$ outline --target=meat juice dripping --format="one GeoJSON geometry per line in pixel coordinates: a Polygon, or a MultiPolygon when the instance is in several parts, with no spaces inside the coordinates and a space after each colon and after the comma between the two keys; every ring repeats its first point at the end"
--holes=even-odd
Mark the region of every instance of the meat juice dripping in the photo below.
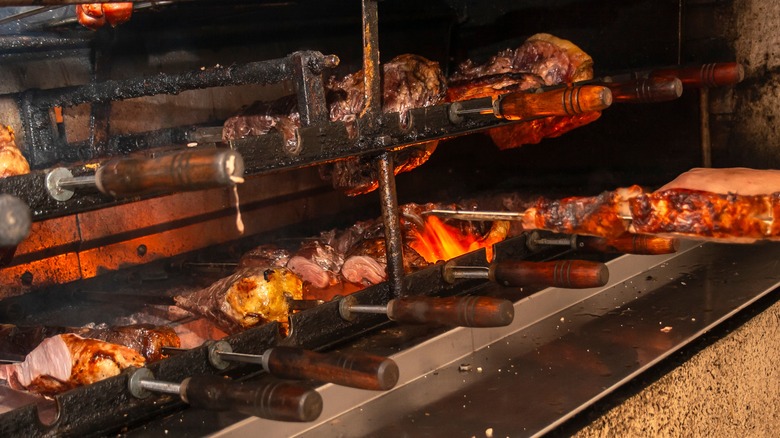
{"type": "Polygon", "coordinates": [[[245,231],[245,227],[243,222],[241,213],[240,208],[240,203],[238,191],[236,185],[233,185],[232,189],[233,197],[235,203],[236,211],[236,225],[237,229],[242,236],[245,231]]]}
{"type": "Polygon", "coordinates": [[[245,231],[245,227],[243,222],[241,213],[240,208],[240,201],[237,186],[238,183],[244,183],[244,178],[238,176],[232,175],[235,170],[235,157],[232,156],[228,158],[226,165],[227,165],[227,169],[231,175],[230,178],[233,183],[232,189],[233,197],[235,203],[236,211],[236,225],[237,229],[242,236],[245,231]]]}

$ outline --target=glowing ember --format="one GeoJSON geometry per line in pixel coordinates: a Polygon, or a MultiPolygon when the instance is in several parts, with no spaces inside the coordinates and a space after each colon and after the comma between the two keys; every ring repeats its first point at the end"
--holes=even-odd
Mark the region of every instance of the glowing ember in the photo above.
{"type": "Polygon", "coordinates": [[[496,222],[488,236],[484,237],[476,234],[465,232],[455,227],[444,223],[436,216],[426,216],[425,221],[425,229],[421,232],[415,231],[415,237],[409,245],[422,256],[428,263],[434,263],[440,260],[448,260],[466,253],[482,248],[486,248],[488,262],[493,260],[492,245],[505,238],[506,234],[502,222],[496,222]],[[500,228],[499,236],[493,231],[500,228]]]}

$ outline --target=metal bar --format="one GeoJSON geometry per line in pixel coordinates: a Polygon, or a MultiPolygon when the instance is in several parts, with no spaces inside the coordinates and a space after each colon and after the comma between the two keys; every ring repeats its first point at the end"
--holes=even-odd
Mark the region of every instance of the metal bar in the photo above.
{"type": "Polygon", "coordinates": [[[192,71],[180,74],[168,74],[162,73],[149,77],[136,78],[125,80],[112,80],[84,85],[34,91],[33,101],[35,106],[48,109],[53,106],[70,106],[88,102],[94,103],[105,102],[162,94],[175,94],[188,90],[231,85],[257,84],[262,85],[276,83],[292,78],[288,57],[225,67],[218,67],[192,71]]]}
{"type": "Polygon", "coordinates": [[[260,365],[264,365],[263,357],[262,355],[228,352],[218,351],[216,352],[222,359],[230,361],[255,364],[260,365]]]}
{"type": "Polygon", "coordinates": [[[160,381],[152,380],[139,380],[139,385],[143,388],[150,391],[166,393],[171,394],[180,394],[181,385],[178,383],[160,381]]]}
{"type": "Polygon", "coordinates": [[[350,312],[358,313],[379,314],[387,314],[387,305],[353,305],[349,307],[350,312]]]}
{"type": "Polygon", "coordinates": [[[451,277],[455,279],[485,279],[489,278],[489,273],[490,269],[488,267],[470,266],[449,266],[451,277]]]}
{"type": "Polygon", "coordinates": [[[390,152],[383,152],[377,161],[378,168],[380,196],[385,235],[388,280],[391,286],[394,296],[399,297],[404,295],[403,279],[404,275],[403,264],[403,247],[399,216],[392,156],[390,152]]]}
{"type": "Polygon", "coordinates": [[[701,148],[702,150],[702,166],[706,168],[712,167],[712,159],[710,123],[709,102],[709,90],[707,87],[703,87],[699,90],[700,118],[701,148]]]}
{"type": "Polygon", "coordinates": [[[378,9],[378,0],[362,0],[363,40],[363,56],[364,90],[365,101],[363,110],[360,115],[361,123],[361,130],[371,134],[377,127],[379,114],[381,114],[382,108],[381,71],[379,56],[378,9]]]}
{"type": "Polygon", "coordinates": [[[325,99],[325,95],[322,77],[322,71],[325,66],[331,68],[338,65],[338,59],[334,54],[323,58],[320,54],[319,58],[316,52],[297,52],[290,56],[298,101],[298,107],[302,126],[308,126],[325,122],[328,120],[329,111],[325,99]]]}

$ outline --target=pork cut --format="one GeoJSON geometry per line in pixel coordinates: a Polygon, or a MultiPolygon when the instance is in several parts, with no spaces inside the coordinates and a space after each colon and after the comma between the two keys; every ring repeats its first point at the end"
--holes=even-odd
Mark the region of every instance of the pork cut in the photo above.
{"type": "Polygon", "coordinates": [[[54,395],[76,387],[93,383],[117,375],[123,370],[131,366],[140,367],[145,364],[144,356],[130,348],[94,339],[84,338],[75,334],[62,334],[47,338],[26,357],[24,362],[0,366],[0,378],[5,379],[13,389],[22,389],[44,395],[54,395]]]}
{"type": "Polygon", "coordinates": [[[3,323],[0,327],[0,351],[12,354],[25,355],[31,352],[46,338],[66,333],[78,334],[82,337],[99,340],[128,347],[142,354],[146,361],[153,362],[166,357],[162,352],[162,347],[180,347],[180,339],[172,328],[164,326],[156,326],[149,324],[137,324],[125,326],[109,326],[102,324],[95,327],[18,326],[3,323]]]}
{"type": "MultiPolygon", "coordinates": [[[[484,63],[479,64],[466,60],[451,77],[448,89],[448,101],[454,101],[500,95],[510,92],[534,90],[544,86],[551,86],[593,79],[593,62],[591,57],[571,42],[551,35],[542,33],[531,36],[518,48],[501,51],[484,63]]],[[[600,117],[600,112],[590,112],[572,116],[553,116],[509,125],[488,130],[488,134],[496,145],[501,149],[515,148],[525,144],[535,144],[546,138],[557,137],[578,127],[592,122],[600,117]]]]}

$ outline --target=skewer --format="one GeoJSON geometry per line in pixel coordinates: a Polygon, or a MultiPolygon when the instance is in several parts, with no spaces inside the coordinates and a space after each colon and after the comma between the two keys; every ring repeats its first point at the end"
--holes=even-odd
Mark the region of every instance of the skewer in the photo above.
{"type": "Polygon", "coordinates": [[[266,383],[236,382],[222,377],[205,375],[188,377],[179,383],[155,380],[154,375],[148,368],[140,368],[133,371],[128,380],[128,389],[135,398],[147,398],[154,392],[178,395],[183,401],[194,407],[220,411],[234,411],[271,420],[305,422],[317,420],[322,410],[323,404],[321,396],[313,389],[297,384],[285,381],[266,383]]]}
{"type": "Polygon", "coordinates": [[[608,282],[609,274],[607,266],[602,263],[579,260],[562,260],[547,262],[537,262],[506,260],[499,262],[494,262],[487,266],[457,266],[451,261],[444,265],[443,278],[449,283],[454,283],[458,280],[467,279],[486,279],[510,287],[533,285],[552,287],[581,289],[604,286],[608,282]]]}
{"type": "Polygon", "coordinates": [[[351,321],[355,319],[359,313],[378,314],[387,315],[389,319],[400,323],[413,324],[432,324],[469,327],[497,327],[509,325],[512,321],[514,316],[514,307],[510,301],[503,299],[476,296],[446,297],[409,296],[390,300],[386,305],[369,305],[359,304],[353,296],[347,296],[340,301],[339,312],[343,319],[351,321]]]}
{"type": "Polygon", "coordinates": [[[229,149],[195,149],[152,158],[128,158],[111,160],[101,165],[94,175],[74,177],[68,168],[55,168],[46,175],[46,187],[51,197],[59,201],[66,201],[74,195],[74,189],[95,187],[102,193],[115,197],[134,196],[164,191],[191,190],[233,185],[243,182],[244,163],[240,153],[229,149]]]}
{"type": "MultiPolygon", "coordinates": [[[[208,346],[209,360],[213,367],[222,370],[227,369],[232,361],[260,365],[264,371],[279,378],[312,380],[368,390],[388,390],[394,387],[399,377],[399,370],[397,365],[392,359],[380,356],[361,353],[320,353],[299,348],[278,346],[266,350],[261,354],[249,354],[233,352],[231,345],[225,341],[216,341],[208,346]]],[[[163,351],[168,353],[187,350],[177,348],[163,347],[163,351]]]]}

